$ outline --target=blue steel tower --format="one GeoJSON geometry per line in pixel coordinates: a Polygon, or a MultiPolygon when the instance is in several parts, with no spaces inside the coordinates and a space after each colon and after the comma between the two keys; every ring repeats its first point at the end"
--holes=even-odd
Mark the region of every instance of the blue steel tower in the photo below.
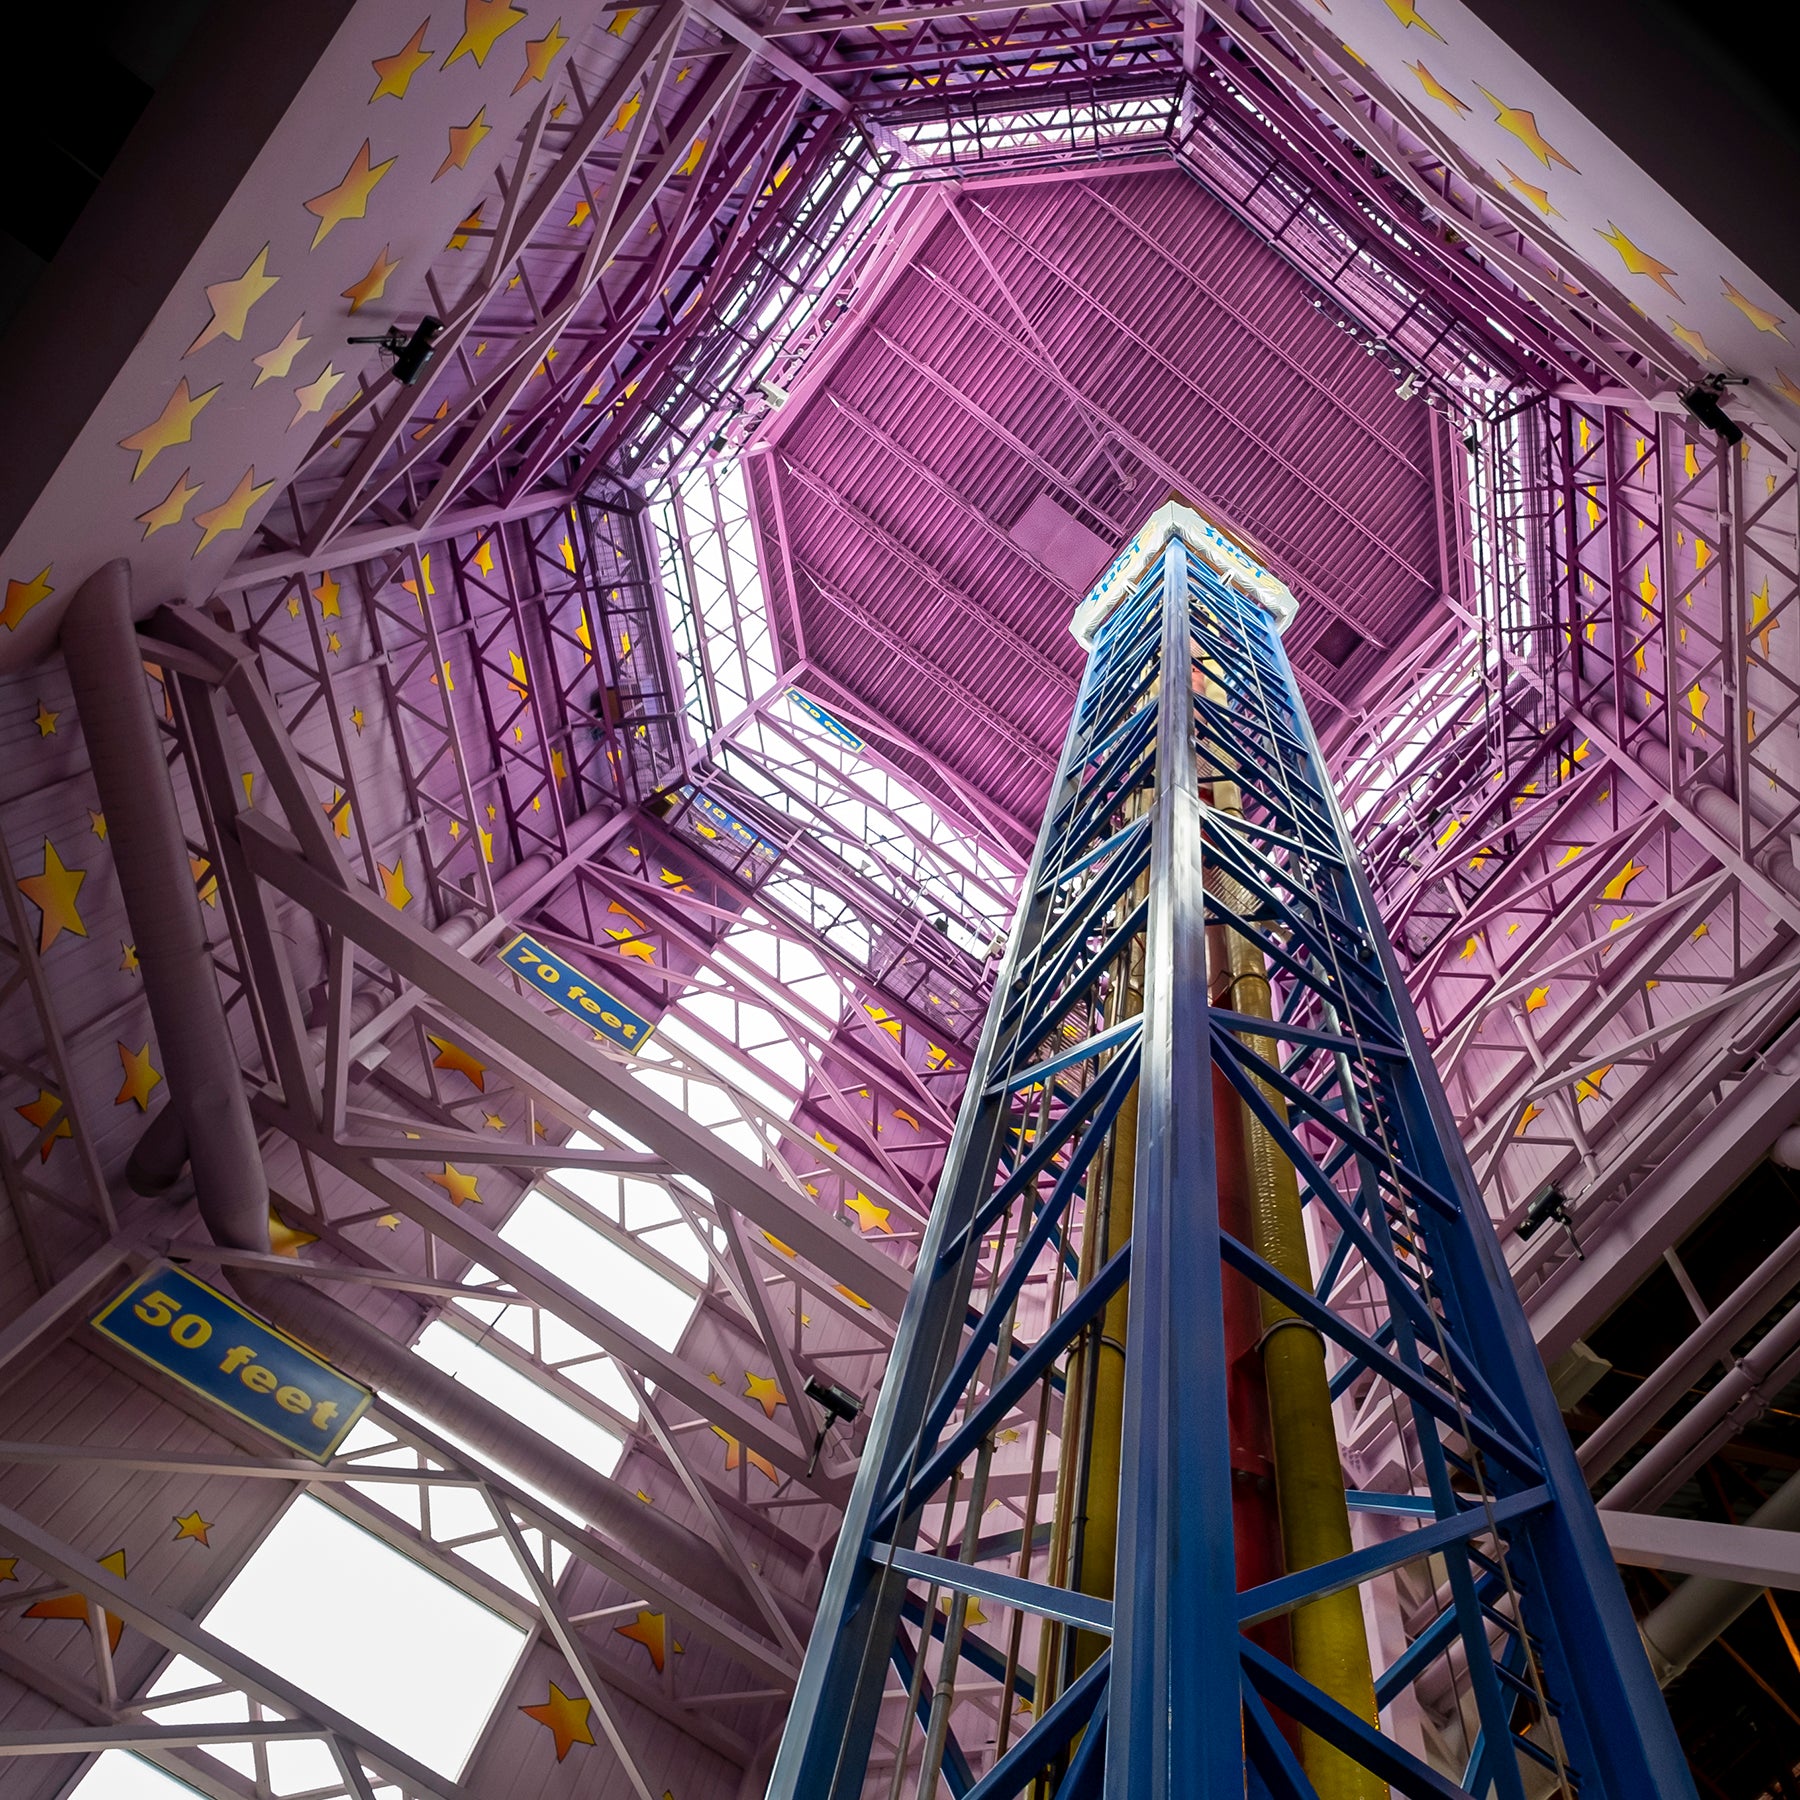
{"type": "Polygon", "coordinates": [[[1180,513],[1098,622],[1044,824],[769,1790],[779,1800],[892,1796],[1242,1796],[1688,1797],[1695,1793],[1548,1384],[1361,874],[1269,610],[1197,554],[1202,526],[1180,513]],[[1343,1418],[1385,1410],[1402,1482],[1350,1491],[1339,1449],[1343,1418]],[[1024,1526],[983,1534],[1002,1492],[1024,1526]],[[958,1729],[986,1731],[978,1778],[958,1729]]]}

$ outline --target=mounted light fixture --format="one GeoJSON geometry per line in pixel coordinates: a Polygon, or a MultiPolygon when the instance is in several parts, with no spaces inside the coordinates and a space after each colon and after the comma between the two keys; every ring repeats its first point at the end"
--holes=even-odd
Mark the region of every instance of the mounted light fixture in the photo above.
{"type": "Polygon", "coordinates": [[[1748,378],[1713,375],[1680,396],[1684,408],[1703,425],[1720,437],[1729,448],[1743,439],[1743,431],[1724,411],[1721,403],[1723,388],[1727,385],[1745,385],[1748,378]]]}
{"type": "Polygon", "coordinates": [[[391,326],[382,334],[375,336],[353,336],[346,341],[352,344],[373,344],[383,356],[391,359],[392,372],[400,385],[414,386],[433,355],[435,341],[443,328],[443,321],[431,315],[425,315],[410,336],[396,326],[391,326]]]}

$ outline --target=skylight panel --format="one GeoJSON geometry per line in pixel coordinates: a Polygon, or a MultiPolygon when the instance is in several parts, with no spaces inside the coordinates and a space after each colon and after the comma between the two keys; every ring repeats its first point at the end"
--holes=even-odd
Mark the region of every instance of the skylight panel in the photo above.
{"type": "Polygon", "coordinates": [[[125,1751],[106,1750],[69,1793],[68,1800],[200,1800],[199,1790],[171,1776],[144,1759],[125,1751]]]}

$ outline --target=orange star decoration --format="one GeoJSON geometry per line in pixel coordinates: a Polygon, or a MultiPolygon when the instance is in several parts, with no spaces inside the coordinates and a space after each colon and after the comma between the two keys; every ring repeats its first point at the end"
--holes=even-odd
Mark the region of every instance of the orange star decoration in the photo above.
{"type": "Polygon", "coordinates": [[[287,1223],[271,1205],[269,1212],[270,1244],[274,1254],[296,1259],[300,1249],[319,1240],[318,1235],[287,1223]]]}
{"type": "Polygon", "coordinates": [[[279,344],[252,359],[259,372],[252,386],[260,386],[267,380],[287,377],[297,355],[312,341],[310,336],[301,335],[301,328],[304,323],[304,314],[289,330],[279,344]]]}
{"type": "Polygon", "coordinates": [[[444,61],[446,69],[466,54],[472,54],[478,66],[482,66],[499,38],[514,27],[525,22],[526,12],[505,0],[464,0],[464,31],[444,61]]]}
{"type": "Polygon", "coordinates": [[[891,1228],[888,1223],[891,1209],[879,1205],[860,1192],[844,1202],[846,1210],[856,1216],[864,1233],[878,1231],[891,1235],[891,1228]]]}
{"type": "Polygon", "coordinates": [[[208,906],[216,909],[218,896],[218,882],[208,860],[190,856],[190,869],[199,899],[208,906]]]}
{"type": "Polygon", "coordinates": [[[1515,1137],[1522,1135],[1531,1122],[1541,1115],[1541,1109],[1533,1102],[1528,1102],[1513,1133],[1515,1137]]]}
{"type": "Polygon", "coordinates": [[[123,1084],[115,1098],[115,1106],[135,1102],[140,1112],[147,1112],[151,1092],[164,1078],[152,1065],[148,1041],[135,1053],[121,1040],[117,1045],[124,1074],[123,1084]]]}
{"type": "Polygon", "coordinates": [[[698,165],[705,151],[707,140],[699,137],[694,143],[684,161],[677,167],[676,174],[685,175],[692,173],[698,165]]]}
{"type": "Polygon", "coordinates": [[[391,55],[373,60],[371,65],[379,79],[369,101],[371,105],[384,96],[404,98],[411,80],[421,67],[430,61],[433,53],[424,47],[423,41],[430,22],[428,17],[420,25],[406,45],[391,55]]]}
{"type": "Polygon", "coordinates": [[[569,40],[560,31],[560,17],[544,37],[527,43],[525,68],[511,92],[515,94],[530,82],[545,80],[556,57],[569,40]]]}
{"type": "Polygon", "coordinates": [[[1575,1090],[1578,1103],[1582,1103],[1602,1096],[1602,1086],[1604,1079],[1614,1065],[1607,1064],[1593,1070],[1588,1074],[1577,1079],[1575,1090]]]}
{"type": "Polygon", "coordinates": [[[458,1171],[447,1162],[442,1173],[428,1175],[426,1179],[444,1190],[458,1208],[467,1202],[482,1203],[477,1189],[478,1175],[458,1171]]]}
{"type": "Polygon", "coordinates": [[[0,621],[10,631],[15,630],[29,612],[54,592],[49,582],[50,567],[46,566],[35,578],[28,582],[8,579],[5,585],[4,607],[0,609],[0,621]]]}
{"type": "Polygon", "coordinates": [[[588,1721],[592,1703],[584,1697],[566,1695],[555,1683],[551,1681],[547,1700],[541,1705],[520,1707],[521,1711],[552,1732],[558,1761],[563,1761],[574,1744],[594,1745],[595,1741],[588,1721]]]}
{"type": "Polygon", "coordinates": [[[1547,168],[1556,162],[1576,173],[1581,173],[1571,161],[1550,145],[1538,130],[1534,114],[1527,110],[1508,106],[1478,83],[1477,89],[1495,110],[1496,121],[1504,131],[1514,136],[1547,168]]]}
{"type": "Polygon", "coordinates": [[[330,571],[324,571],[319,585],[309,590],[319,605],[321,619],[341,617],[340,600],[341,587],[330,571]]]}
{"type": "Polygon", "coordinates": [[[201,490],[201,484],[188,485],[188,470],[184,469],[163,500],[142,514],[137,515],[137,521],[146,527],[143,534],[145,539],[164,527],[181,522],[188,504],[201,490]]]}
{"type": "Polygon", "coordinates": [[[137,974],[139,967],[139,960],[133,944],[121,941],[122,957],[119,967],[122,972],[137,974]]]}
{"type": "Polygon", "coordinates": [[[364,713],[360,707],[355,707],[350,714],[350,720],[359,737],[362,735],[366,721],[364,713]]]}
{"type": "Polygon", "coordinates": [[[27,1105],[16,1107],[15,1111],[37,1129],[41,1140],[39,1144],[40,1162],[47,1162],[56,1141],[62,1139],[72,1139],[72,1127],[59,1097],[47,1090],[40,1089],[37,1099],[27,1105]],[[50,1129],[52,1120],[55,1120],[54,1129],[50,1129]]]}
{"type": "Polygon", "coordinates": [[[772,1482],[779,1482],[779,1476],[771,1461],[759,1453],[745,1450],[738,1439],[717,1425],[710,1428],[726,1445],[726,1472],[733,1472],[738,1469],[742,1460],[747,1457],[750,1464],[761,1472],[772,1482]]]}
{"type": "Polygon", "coordinates": [[[1762,657],[1766,660],[1770,653],[1769,639],[1772,632],[1781,627],[1781,619],[1770,617],[1771,603],[1768,580],[1766,576],[1759,590],[1751,595],[1752,611],[1748,627],[1749,633],[1758,639],[1762,657]]]}
{"type": "Polygon", "coordinates": [[[266,274],[269,245],[265,244],[242,275],[234,280],[208,285],[205,290],[212,314],[210,321],[183,354],[189,357],[223,335],[241,342],[250,309],[276,285],[279,278],[266,274]]]}
{"type": "Polygon", "coordinates": [[[342,290],[342,296],[352,301],[350,310],[354,315],[364,304],[382,297],[389,279],[399,265],[400,259],[388,256],[391,246],[385,245],[361,280],[342,290]]]}
{"type": "Polygon", "coordinates": [[[348,839],[350,833],[352,808],[348,803],[342,790],[335,787],[331,802],[322,803],[322,808],[332,823],[334,834],[341,839],[348,839]]]}
{"type": "MultiPolygon", "coordinates": [[[[23,1616],[27,1618],[69,1620],[86,1623],[89,1616],[87,1598],[79,1593],[70,1594],[40,1601],[28,1608],[23,1616]]],[[[100,1566],[121,1579],[126,1575],[126,1552],[122,1547],[101,1559],[100,1566]]],[[[123,1629],[123,1621],[103,1612],[101,1616],[107,1629],[109,1649],[116,1651],[123,1629]]]]}
{"type": "Polygon", "coordinates": [[[345,377],[330,361],[313,381],[293,390],[297,403],[297,408],[287,429],[291,430],[305,418],[321,412],[334,389],[345,377]]]}
{"type": "Polygon", "coordinates": [[[479,1091],[485,1091],[485,1065],[466,1049],[445,1038],[427,1033],[427,1040],[439,1053],[433,1060],[433,1066],[438,1069],[461,1074],[479,1091]]]}
{"type": "Polygon", "coordinates": [[[16,885],[40,911],[42,918],[38,948],[40,954],[47,950],[65,930],[85,938],[87,932],[77,909],[77,894],[86,877],[86,871],[68,869],[47,837],[44,843],[44,866],[40,873],[19,878],[16,885]]]}
{"type": "Polygon", "coordinates": [[[17,1582],[16,1568],[19,1559],[15,1557],[0,1557],[0,1582],[17,1582]]]}
{"type": "Polygon", "coordinates": [[[1526,1002],[1526,1011],[1530,1012],[1542,1009],[1547,1003],[1550,991],[1548,985],[1535,987],[1528,996],[1526,1002]]]}
{"type": "Polygon", "coordinates": [[[1772,333],[1785,339],[1785,334],[1781,329],[1782,319],[1771,311],[1755,303],[1744,294],[1728,279],[1721,278],[1724,297],[1740,310],[1746,318],[1759,332],[1772,333]]]}
{"type": "Polygon", "coordinates": [[[412,895],[405,882],[403,858],[391,869],[384,865],[377,865],[384,896],[397,909],[404,909],[409,903],[412,895]]]}
{"type": "Polygon", "coordinates": [[[50,711],[40,698],[38,709],[33,720],[40,733],[40,737],[47,737],[56,734],[57,721],[60,717],[60,711],[50,711]]]}
{"type": "Polygon", "coordinates": [[[1609,230],[1602,232],[1596,228],[1596,233],[1617,250],[1628,272],[1634,275],[1646,276],[1680,302],[1681,297],[1666,278],[1676,271],[1636,245],[1616,226],[1609,221],[1609,230]]]}
{"type": "Polygon", "coordinates": [[[1710,349],[1701,332],[1671,318],[1670,323],[1672,334],[1687,347],[1704,360],[1719,363],[1724,361],[1710,349]]]}
{"type": "Polygon", "coordinates": [[[485,121],[484,105],[466,126],[448,128],[448,152],[433,177],[434,182],[453,169],[465,170],[474,151],[491,130],[485,121]]]}
{"type": "Polygon", "coordinates": [[[746,1369],[747,1386],[745,1390],[745,1397],[756,1401],[764,1410],[766,1417],[772,1420],[778,1407],[786,1404],[786,1397],[773,1376],[760,1376],[746,1369]]]}
{"type": "MultiPolygon", "coordinates": [[[[646,1649],[657,1672],[663,1672],[671,1644],[665,1613],[641,1609],[632,1624],[615,1628],[618,1635],[641,1645],[646,1649]]],[[[674,1654],[684,1654],[684,1647],[678,1642],[672,1642],[674,1654]]]]}
{"type": "Polygon", "coordinates": [[[119,441],[119,447],[138,453],[132,480],[140,478],[161,450],[190,441],[194,421],[219,390],[219,384],[194,397],[184,376],[177,384],[157,419],[119,441]]]}
{"type": "Polygon", "coordinates": [[[1405,65],[1414,74],[1429,97],[1450,108],[1458,116],[1469,113],[1470,107],[1442,84],[1421,61],[1405,65]]]}
{"type": "Polygon", "coordinates": [[[107,835],[107,827],[104,813],[100,811],[90,810],[89,814],[91,831],[96,838],[104,842],[107,835]]]}
{"type": "Polygon", "coordinates": [[[315,215],[319,221],[310,249],[315,249],[337,225],[347,220],[365,218],[370,195],[397,159],[391,157],[378,164],[371,165],[371,142],[365,138],[339,185],[303,202],[305,209],[315,215]]]}
{"type": "Polygon", "coordinates": [[[210,1548],[208,1533],[213,1526],[196,1510],[184,1515],[176,1515],[173,1519],[178,1528],[172,1542],[193,1541],[210,1548]]]}
{"type": "Polygon", "coordinates": [[[243,528],[249,512],[274,485],[273,479],[256,485],[253,465],[240,476],[231,494],[218,506],[196,513],[193,522],[201,527],[202,534],[193,554],[198,558],[220,535],[243,528]]]}
{"type": "Polygon", "coordinates": [[[1500,166],[1507,179],[1505,184],[1531,203],[1545,217],[1562,217],[1561,213],[1551,204],[1546,188],[1525,181],[1502,162],[1500,166]]]}
{"type": "Polygon", "coordinates": [[[1442,35],[1419,14],[1413,0],[1385,0],[1386,5],[1400,23],[1406,28],[1417,27],[1439,42],[1443,42],[1442,35]]]}

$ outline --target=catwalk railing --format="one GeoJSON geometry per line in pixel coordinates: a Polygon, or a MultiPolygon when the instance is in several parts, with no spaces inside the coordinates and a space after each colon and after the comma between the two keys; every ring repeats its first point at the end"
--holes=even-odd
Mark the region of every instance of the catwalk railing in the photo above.
{"type": "Polygon", "coordinates": [[[772,1797],[931,1794],[1182,1795],[1692,1795],[1692,1787],[1535,1349],[1331,793],[1272,619],[1209,572],[1177,535],[1098,631],[1009,951],[972,1074],[770,1788],[772,1797]],[[1405,1474],[1391,1492],[1347,1491],[1332,1442],[1301,1472],[1290,1424],[1268,1412],[1279,1340],[1307,1344],[1339,1429],[1380,1405],[1392,1414],[1405,1474]],[[1279,1247],[1242,1175],[1271,1145],[1306,1245],[1279,1247]],[[1302,1649],[1322,1606],[1351,1593],[1349,1636],[1334,1675],[1302,1649]],[[1299,1555],[1301,1510],[1339,1525],[1340,1553],[1299,1555]]]}

